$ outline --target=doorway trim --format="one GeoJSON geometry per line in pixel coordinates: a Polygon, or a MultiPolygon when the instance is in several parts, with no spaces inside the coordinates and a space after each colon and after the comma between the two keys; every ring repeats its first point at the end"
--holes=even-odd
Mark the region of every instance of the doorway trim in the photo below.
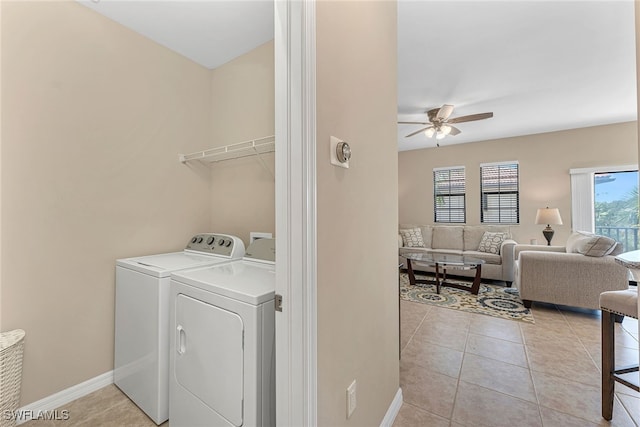
{"type": "Polygon", "coordinates": [[[276,312],[276,421],[279,426],[317,426],[317,345],[316,283],[317,273],[316,230],[316,103],[315,80],[315,3],[311,0],[275,0],[275,59],[276,201],[276,293],[283,297],[282,312],[276,312]]]}

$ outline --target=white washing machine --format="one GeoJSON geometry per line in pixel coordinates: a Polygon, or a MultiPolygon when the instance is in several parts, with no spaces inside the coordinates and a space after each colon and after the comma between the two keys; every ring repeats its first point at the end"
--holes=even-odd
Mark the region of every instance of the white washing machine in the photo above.
{"type": "Polygon", "coordinates": [[[172,427],[265,426],[275,426],[275,239],[259,239],[250,244],[243,259],[229,264],[183,271],[172,274],[170,289],[171,312],[170,319],[172,332],[170,338],[170,423],[172,427]]]}
{"type": "Polygon", "coordinates": [[[242,240],[237,237],[223,234],[206,233],[194,236],[187,245],[185,251],[117,260],[116,265],[115,347],[114,368],[114,383],[155,422],[160,424],[167,420],[169,415],[169,300],[170,274],[175,271],[192,268],[228,263],[244,256],[245,249],[242,240]]]}

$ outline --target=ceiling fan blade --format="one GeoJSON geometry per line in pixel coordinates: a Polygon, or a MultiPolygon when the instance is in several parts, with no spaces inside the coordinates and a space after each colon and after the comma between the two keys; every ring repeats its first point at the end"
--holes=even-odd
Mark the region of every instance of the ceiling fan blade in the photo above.
{"type": "Polygon", "coordinates": [[[431,123],[425,122],[406,122],[402,121],[401,123],[399,120],[398,124],[417,124],[424,125],[428,125],[431,123]]]}
{"type": "Polygon", "coordinates": [[[407,138],[416,135],[419,133],[423,132],[428,129],[433,127],[431,126],[427,126],[429,127],[423,128],[407,135],[404,137],[407,138]]]}
{"type": "Polygon", "coordinates": [[[459,134],[462,132],[459,129],[453,126],[449,125],[449,126],[451,129],[449,135],[454,136],[459,134]]]}
{"type": "Polygon", "coordinates": [[[436,118],[442,120],[447,120],[453,111],[454,106],[452,105],[444,104],[438,111],[436,118]]]}
{"type": "Polygon", "coordinates": [[[487,113],[483,113],[475,114],[464,116],[453,118],[447,121],[447,123],[457,123],[473,121],[486,119],[494,117],[493,116],[493,112],[489,112],[487,113]]]}

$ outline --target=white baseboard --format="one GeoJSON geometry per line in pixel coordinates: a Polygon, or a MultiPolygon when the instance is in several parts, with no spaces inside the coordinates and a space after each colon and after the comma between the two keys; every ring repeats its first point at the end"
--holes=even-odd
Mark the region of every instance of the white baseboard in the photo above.
{"type": "Polygon", "coordinates": [[[52,411],[65,405],[72,401],[87,395],[111,384],[114,382],[114,375],[112,370],[103,374],[73,386],[37,401],[24,406],[18,409],[18,414],[25,414],[25,416],[18,418],[17,423],[18,425],[28,421],[28,415],[41,413],[47,411],[52,411]]]}
{"type": "Polygon", "coordinates": [[[397,415],[398,414],[403,403],[402,390],[399,388],[380,425],[380,427],[391,427],[393,424],[397,415]]]}

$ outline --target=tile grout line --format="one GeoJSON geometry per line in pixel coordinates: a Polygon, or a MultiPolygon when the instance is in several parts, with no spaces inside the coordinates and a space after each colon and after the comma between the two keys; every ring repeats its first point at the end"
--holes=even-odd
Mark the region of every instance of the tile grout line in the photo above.
{"type": "Polygon", "coordinates": [[[453,403],[451,409],[450,416],[449,414],[449,419],[450,425],[454,421],[453,418],[453,413],[454,415],[460,384],[462,371],[464,364],[467,352],[466,351],[470,333],[469,334],[470,327],[470,323],[467,330],[467,334],[462,352],[462,358],[457,378],[456,379],[456,387],[455,392],[453,398],[453,403]]]}
{"type": "MultiPolygon", "coordinates": [[[[580,335],[576,333],[576,331],[568,320],[564,312],[555,305],[554,306],[560,314],[572,333],[578,340],[583,349],[587,354],[596,367],[597,371],[601,373],[601,370],[586,347],[580,335]]],[[[614,392],[614,399],[618,399],[629,419],[631,419],[634,425],[638,427],[638,424],[631,415],[631,414],[623,404],[616,394],[614,392]]],[[[554,408],[548,408],[551,410],[592,423],[592,421],[554,408]]],[[[543,371],[539,371],[543,374],[580,383],[589,386],[594,387],[593,385],[584,383],[571,379],[567,379],[563,377],[554,375],[543,371]]],[[[542,408],[547,408],[546,406],[539,404],[540,412],[542,417],[542,408]]],[[[530,372],[534,372],[534,370],[530,368],[530,372]]],[[[536,390],[536,399],[538,399],[537,392],[536,390]]],[[[535,389],[535,382],[534,385],[534,391],[535,389]]],[[[528,351],[527,356],[528,358],[528,351]]]]}
{"type": "MultiPolygon", "coordinates": [[[[542,406],[539,399],[538,393],[535,382],[533,378],[531,362],[527,345],[527,341],[525,337],[524,331],[522,329],[522,325],[518,325],[523,345],[526,360],[527,364],[527,368],[533,389],[537,405],[540,425],[544,427],[544,421],[542,413],[542,406]]],[[[534,315],[532,306],[531,311],[531,315],[534,315]]]]}
{"type": "MultiPolygon", "coordinates": [[[[601,373],[601,369],[596,362],[586,347],[580,335],[578,334],[577,334],[575,330],[571,324],[571,322],[567,321],[567,318],[564,313],[560,310],[559,310],[565,321],[569,326],[569,328],[571,331],[576,337],[580,343],[583,349],[587,354],[589,358],[594,364],[595,365],[597,370],[601,373]]],[[[601,317],[600,320],[601,322],[601,317]]]]}
{"type": "Polygon", "coordinates": [[[416,327],[411,335],[408,340],[404,347],[402,347],[400,351],[401,355],[411,342],[412,342],[415,335],[419,329],[420,329],[426,318],[431,311],[433,307],[428,307],[429,309],[427,310],[417,326],[416,327]]]}
{"type": "Polygon", "coordinates": [[[636,427],[638,427],[639,423],[635,420],[630,411],[624,403],[619,397],[617,393],[614,393],[614,408],[615,406],[615,400],[617,399],[619,404],[625,411],[636,427]]]}

